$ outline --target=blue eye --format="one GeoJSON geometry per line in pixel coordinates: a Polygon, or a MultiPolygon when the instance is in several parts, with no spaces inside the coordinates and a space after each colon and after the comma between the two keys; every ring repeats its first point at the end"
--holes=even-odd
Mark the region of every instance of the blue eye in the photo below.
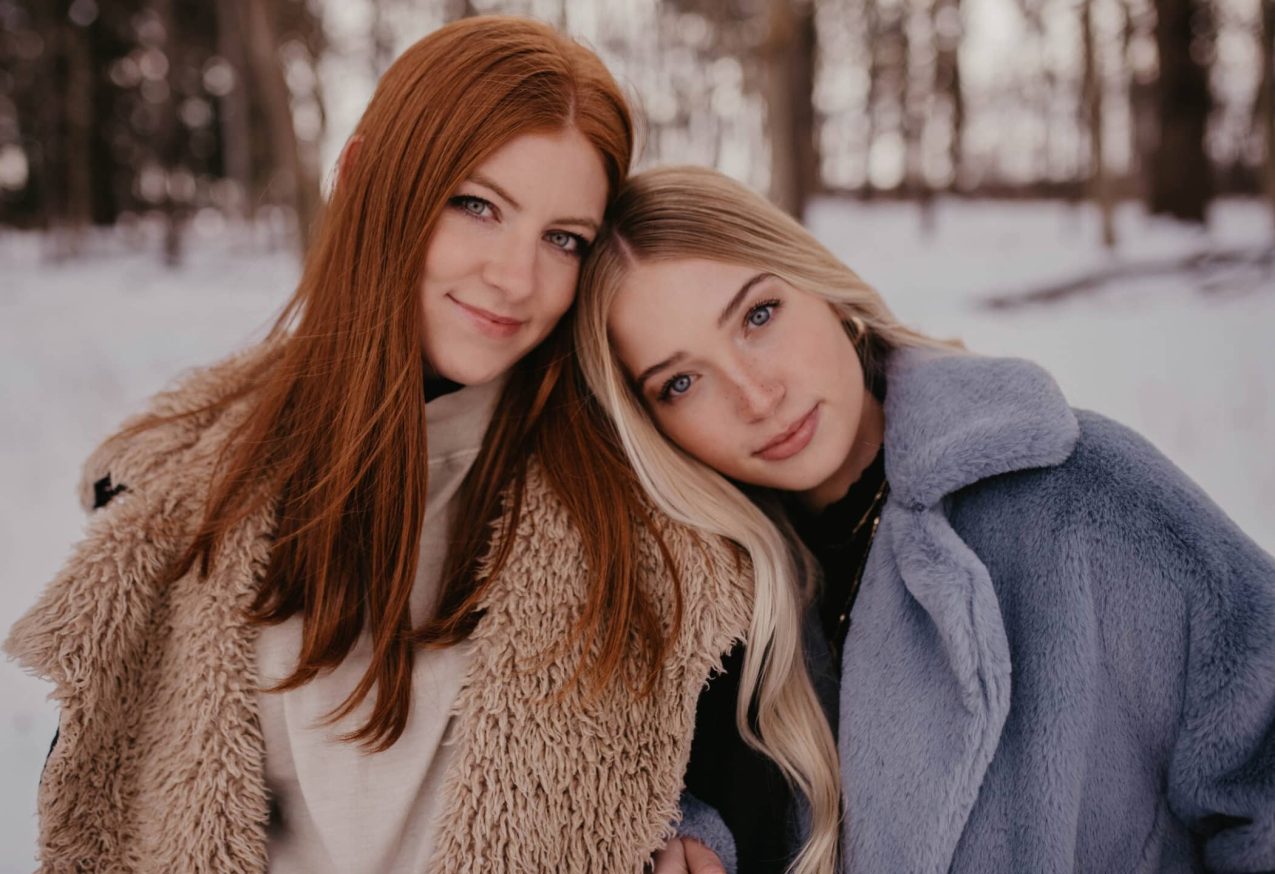
{"type": "Polygon", "coordinates": [[[461,211],[475,218],[484,219],[491,218],[495,207],[486,199],[471,195],[458,195],[451,197],[448,203],[453,208],[461,211]]]}
{"type": "Polygon", "coordinates": [[[745,317],[745,322],[748,327],[760,327],[765,325],[772,319],[774,312],[780,305],[779,301],[774,300],[758,303],[749,309],[745,317]]]}
{"type": "Polygon", "coordinates": [[[663,401],[667,401],[685,394],[690,388],[693,382],[692,376],[685,374],[679,374],[672,377],[665,382],[659,394],[659,399],[663,401]]]}
{"type": "Polygon", "coordinates": [[[546,232],[545,239],[552,245],[571,255],[582,255],[587,251],[588,241],[578,234],[557,230],[546,232]]]}

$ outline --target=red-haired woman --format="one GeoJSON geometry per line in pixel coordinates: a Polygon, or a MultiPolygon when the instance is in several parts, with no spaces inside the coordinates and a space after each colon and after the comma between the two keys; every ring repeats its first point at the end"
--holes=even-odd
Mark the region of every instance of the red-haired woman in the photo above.
{"type": "Polygon", "coordinates": [[[8,640],[7,651],[54,684],[61,725],[39,787],[40,857],[44,870],[273,872],[641,870],[675,818],[698,693],[712,667],[747,626],[749,599],[734,560],[651,513],[565,353],[558,322],[572,302],[580,261],[630,163],[633,124],[622,94],[596,55],[539,23],[484,17],[450,25],[416,43],[387,71],[357,129],[295,294],[266,343],[185,379],[89,458],[82,499],[93,511],[88,536],[8,640]]]}

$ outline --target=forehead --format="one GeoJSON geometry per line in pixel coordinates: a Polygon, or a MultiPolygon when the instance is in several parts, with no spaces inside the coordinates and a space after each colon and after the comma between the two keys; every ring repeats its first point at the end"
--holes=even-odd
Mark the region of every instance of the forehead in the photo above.
{"type": "Polygon", "coordinates": [[[495,150],[475,168],[474,175],[485,177],[497,183],[524,207],[571,215],[586,215],[599,220],[605,207],[608,183],[602,156],[589,140],[576,128],[567,128],[562,130],[525,133],[513,138],[495,150]]]}
{"type": "Polygon", "coordinates": [[[639,371],[674,352],[694,348],[697,340],[718,331],[717,322],[722,310],[743,284],[757,272],[753,267],[703,259],[689,258],[638,263],[628,270],[608,314],[608,330],[620,358],[630,370],[639,371]]]}
{"type": "Polygon", "coordinates": [[[671,311],[689,316],[695,313],[712,311],[714,320],[720,309],[756,271],[748,266],[697,258],[683,258],[638,263],[627,271],[610,312],[611,321],[626,321],[628,313],[646,310],[656,305],[664,312],[671,311]]]}

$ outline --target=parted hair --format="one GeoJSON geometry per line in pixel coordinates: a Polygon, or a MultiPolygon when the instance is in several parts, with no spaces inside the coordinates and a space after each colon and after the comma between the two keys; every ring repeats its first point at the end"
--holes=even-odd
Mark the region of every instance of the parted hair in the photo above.
{"type": "Polygon", "coordinates": [[[253,620],[273,624],[299,614],[304,630],[297,668],[277,689],[295,688],[343,661],[362,633],[369,634],[374,657],[358,685],[330,718],[344,717],[372,695],[371,716],[346,739],[384,750],[402,735],[410,710],[414,649],[455,644],[476,628],[485,592],[509,556],[521,509],[529,461],[534,456],[580,533],[591,585],[576,628],[585,656],[574,679],[598,688],[618,678],[649,691],[680,619],[680,595],[671,628],[663,624],[638,583],[641,532],[656,533],[609,423],[591,400],[569,351],[570,331],[558,329],[511,372],[472,468],[460,489],[438,605],[432,618],[414,628],[408,611],[425,511],[428,465],[419,286],[431,234],[449,196],[489,154],[520,134],[575,128],[598,150],[614,196],[629,170],[633,145],[633,120],[622,92],[596,54],[543,24],[514,17],[477,17],[450,24],[412,45],[385,72],[350,142],[356,144],[322,216],[297,289],[266,341],[277,346],[242,393],[253,395],[252,412],[224,451],[202,524],[172,573],[177,578],[197,566],[206,575],[228,530],[267,501],[277,501],[277,524],[270,559],[253,611],[253,620]]]}
{"type": "Polygon", "coordinates": [[[753,267],[773,273],[794,287],[829,300],[854,336],[868,375],[880,365],[890,349],[904,345],[940,345],[899,323],[874,289],[843,264],[797,222],[751,190],[715,171],[697,167],[666,167],[634,175],[608,210],[604,232],[594,244],[582,274],[575,324],[577,349],[587,381],[614,421],[629,460],[655,504],[676,520],[740,544],[750,557],[755,577],[755,602],[736,711],[741,736],[770,756],[811,805],[811,834],[791,869],[796,872],[830,872],[836,869],[840,820],[839,766],[834,742],[804,666],[801,644],[801,618],[809,588],[811,564],[777,509],[763,494],[746,491],[672,445],[658,429],[609,342],[607,323],[610,308],[634,264],[693,257],[753,267]]]}

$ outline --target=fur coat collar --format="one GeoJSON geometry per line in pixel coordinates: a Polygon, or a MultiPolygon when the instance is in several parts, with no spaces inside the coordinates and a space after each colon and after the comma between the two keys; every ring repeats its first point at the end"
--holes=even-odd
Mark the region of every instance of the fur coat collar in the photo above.
{"type": "Polygon", "coordinates": [[[1136,434],[1094,413],[1071,410],[1049,375],[1025,361],[904,350],[890,362],[886,400],[885,469],[892,489],[866,566],[842,663],[839,739],[845,800],[845,872],[926,874],[1008,874],[1012,872],[1275,871],[1275,563],[1176,468],[1136,434]]]}
{"type": "MultiPolygon", "coordinates": [[[[60,711],[60,738],[46,765],[39,793],[42,870],[264,872],[268,803],[256,703],[255,628],[243,620],[270,555],[273,512],[246,518],[226,541],[207,579],[190,574],[170,586],[160,586],[161,571],[185,542],[198,518],[218,452],[246,409],[238,399],[217,414],[195,414],[101,446],[85,464],[81,498],[90,507],[95,483],[104,476],[127,489],[91,518],[86,536],[35,606],[13,627],[5,649],[32,672],[52,682],[60,711]]],[[[486,599],[484,617],[475,631],[472,667],[457,702],[457,753],[446,779],[444,811],[436,839],[435,871],[637,871],[667,836],[675,818],[699,691],[723,654],[747,629],[751,596],[735,555],[669,524],[663,532],[684,584],[683,624],[652,696],[636,702],[625,687],[608,688],[595,700],[563,685],[580,653],[550,646],[567,637],[585,596],[578,532],[533,465],[511,560],[486,599]]],[[[197,373],[154,400],[152,413],[182,413],[239,390],[262,354],[256,350],[197,373]]],[[[666,570],[653,543],[645,543],[645,582],[666,621],[675,609],[666,570]]]]}
{"type": "Polygon", "coordinates": [[[998,745],[1011,703],[1011,659],[1004,620],[988,569],[952,528],[946,499],[962,489],[1000,474],[1061,464],[1071,454],[1078,438],[1077,420],[1054,381],[1042,369],[1025,361],[906,349],[893,354],[887,378],[885,460],[891,495],[882,513],[877,543],[866,570],[854,629],[846,650],[847,680],[842,686],[878,689],[881,701],[873,707],[842,707],[842,759],[847,784],[860,773],[848,760],[884,732],[896,741],[868,787],[853,788],[856,799],[847,815],[846,837],[851,858],[864,856],[861,846],[876,839],[853,824],[892,821],[907,827],[907,858],[899,860],[898,870],[946,872],[998,745]],[[925,664],[922,694],[874,671],[886,658],[856,659],[853,654],[876,645],[875,652],[925,664]],[[892,577],[902,585],[868,584],[892,577]]]}

